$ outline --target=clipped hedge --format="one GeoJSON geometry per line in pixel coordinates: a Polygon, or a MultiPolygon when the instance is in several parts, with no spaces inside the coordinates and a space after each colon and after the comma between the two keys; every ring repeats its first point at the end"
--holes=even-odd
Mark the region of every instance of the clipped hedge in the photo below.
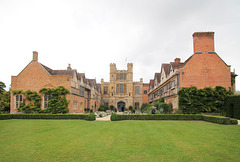
{"type": "Polygon", "coordinates": [[[229,96],[226,98],[225,105],[226,116],[238,119],[240,119],[240,96],[229,96]]]}
{"type": "Polygon", "coordinates": [[[232,119],[228,117],[216,116],[207,115],[189,114],[165,114],[147,115],[122,115],[114,114],[114,119],[111,115],[111,119],[112,121],[123,120],[200,120],[214,123],[221,124],[225,124],[227,125],[231,124],[236,125],[238,124],[238,121],[236,119],[232,119]],[[112,120],[113,119],[115,120],[112,120]]]}
{"type": "Polygon", "coordinates": [[[177,115],[171,114],[155,114],[153,115],[117,115],[117,120],[201,120],[202,118],[202,116],[201,115],[187,114],[175,114],[177,115]]]}
{"type": "Polygon", "coordinates": [[[95,121],[96,119],[95,115],[93,114],[95,113],[92,113],[88,114],[88,116],[84,119],[90,121],[95,121]]]}
{"type": "Polygon", "coordinates": [[[61,119],[59,120],[63,119],[64,120],[69,119],[73,119],[77,120],[81,119],[82,120],[86,120],[88,118],[88,114],[0,114],[0,120],[15,119],[61,119]]]}
{"type": "Polygon", "coordinates": [[[116,113],[112,113],[111,118],[110,116],[111,121],[117,121],[118,119],[118,115],[116,113]]]}

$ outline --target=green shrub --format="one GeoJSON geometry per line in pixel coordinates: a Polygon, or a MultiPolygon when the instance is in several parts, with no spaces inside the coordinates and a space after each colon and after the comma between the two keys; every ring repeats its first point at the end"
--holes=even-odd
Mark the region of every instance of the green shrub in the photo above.
{"type": "Polygon", "coordinates": [[[144,103],[143,103],[141,107],[141,112],[143,112],[147,110],[149,105],[150,104],[144,103]]]}
{"type": "Polygon", "coordinates": [[[86,120],[91,121],[97,120],[96,119],[96,118],[94,113],[90,113],[90,115],[89,113],[86,119],[86,120]]]}
{"type": "Polygon", "coordinates": [[[129,110],[132,111],[133,111],[133,107],[131,106],[129,106],[129,110]]]}
{"type": "Polygon", "coordinates": [[[229,117],[215,116],[208,115],[190,114],[164,114],[146,115],[119,115],[115,114],[113,117],[113,120],[112,120],[112,115],[111,118],[112,121],[122,120],[201,120],[214,123],[221,124],[238,124],[238,121],[235,119],[230,119],[229,117]]]}
{"type": "Polygon", "coordinates": [[[214,123],[222,124],[226,124],[227,125],[232,124],[230,122],[230,118],[229,117],[215,116],[207,115],[203,115],[203,120],[206,121],[214,123]]]}
{"type": "Polygon", "coordinates": [[[233,118],[240,119],[240,96],[236,95],[234,96],[228,96],[226,99],[225,104],[225,108],[226,116],[229,117],[233,118]]]}
{"type": "Polygon", "coordinates": [[[113,111],[114,110],[114,106],[112,105],[110,105],[110,110],[113,111]]]}
{"type": "Polygon", "coordinates": [[[100,111],[106,111],[107,109],[104,105],[100,105],[99,109],[97,110],[100,111]]]}
{"type": "Polygon", "coordinates": [[[111,121],[117,121],[118,119],[118,115],[116,113],[112,113],[111,118],[110,116],[111,121]]]}
{"type": "Polygon", "coordinates": [[[120,120],[202,120],[202,116],[200,115],[183,114],[176,115],[172,114],[156,114],[152,115],[117,115],[117,119],[120,120]]]}
{"type": "Polygon", "coordinates": [[[170,102],[169,104],[162,102],[161,101],[158,105],[158,110],[162,109],[164,114],[168,114],[172,113],[173,109],[172,110],[172,105],[170,102]]]}

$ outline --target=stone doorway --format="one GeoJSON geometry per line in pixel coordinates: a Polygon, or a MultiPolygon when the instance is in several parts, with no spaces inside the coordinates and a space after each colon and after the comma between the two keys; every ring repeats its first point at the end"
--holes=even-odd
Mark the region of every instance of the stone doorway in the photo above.
{"type": "Polygon", "coordinates": [[[121,101],[117,103],[118,111],[120,112],[124,112],[125,108],[125,103],[121,101]]]}

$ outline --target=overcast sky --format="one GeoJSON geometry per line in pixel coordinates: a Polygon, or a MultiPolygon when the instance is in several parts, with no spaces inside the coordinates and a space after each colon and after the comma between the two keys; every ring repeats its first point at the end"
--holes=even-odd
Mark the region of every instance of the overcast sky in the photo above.
{"type": "MultiPolygon", "coordinates": [[[[1,71],[0,76],[0,81],[2,81],[9,87],[11,83],[11,76],[15,76],[19,74],[24,67],[32,60],[32,51],[38,51],[39,62],[55,70],[62,69],[66,69],[70,62],[72,69],[77,69],[78,72],[85,72],[86,77],[91,79],[96,78],[99,84],[102,77],[105,81],[109,81],[110,63],[116,63],[118,69],[126,70],[128,61],[133,63],[134,81],[139,81],[141,77],[147,84],[153,78],[155,72],[160,72],[161,63],[168,63],[172,61],[177,57],[184,61],[193,54],[193,41],[192,36],[193,32],[211,31],[215,32],[215,50],[222,59],[229,65],[231,65],[231,70],[235,69],[236,73],[240,75],[240,0],[234,0],[147,0],[38,0],[0,0],[0,50],[1,60],[0,67],[1,71]]],[[[240,90],[240,77],[237,77],[237,89],[240,90]]]]}

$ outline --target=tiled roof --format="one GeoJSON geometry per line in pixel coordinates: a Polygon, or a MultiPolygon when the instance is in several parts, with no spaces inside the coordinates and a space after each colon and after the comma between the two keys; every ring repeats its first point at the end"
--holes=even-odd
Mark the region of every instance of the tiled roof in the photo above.
{"type": "Polygon", "coordinates": [[[172,62],[170,63],[174,71],[176,69],[184,66],[184,63],[172,62]]]}
{"type": "Polygon", "coordinates": [[[157,80],[157,83],[160,83],[161,75],[161,73],[155,73],[154,80],[157,80]]]}
{"type": "MultiPolygon", "coordinates": [[[[74,74],[75,73],[76,73],[77,79],[77,80],[81,81],[82,79],[85,84],[89,84],[91,87],[96,86],[97,82],[96,84],[96,79],[89,79],[85,77],[85,73],[77,73],[77,70],[54,70],[40,63],[40,64],[50,75],[55,76],[73,76],[74,74]]],[[[99,89],[100,91],[100,87],[96,87],[99,89]]]]}
{"type": "Polygon", "coordinates": [[[167,63],[163,64],[162,63],[162,67],[164,70],[166,75],[168,75],[170,71],[170,64],[165,64],[167,63]]]}
{"type": "Polygon", "coordinates": [[[53,70],[50,68],[40,63],[41,66],[50,74],[51,74],[53,70]]]}
{"type": "Polygon", "coordinates": [[[72,76],[74,72],[73,70],[53,70],[51,74],[57,76],[72,76]]]}
{"type": "Polygon", "coordinates": [[[42,64],[41,65],[50,75],[59,76],[72,76],[74,71],[72,70],[53,70],[50,68],[42,64]]]}
{"type": "Polygon", "coordinates": [[[149,84],[152,89],[154,86],[154,80],[152,78],[150,81],[150,84],[149,84]]]}

